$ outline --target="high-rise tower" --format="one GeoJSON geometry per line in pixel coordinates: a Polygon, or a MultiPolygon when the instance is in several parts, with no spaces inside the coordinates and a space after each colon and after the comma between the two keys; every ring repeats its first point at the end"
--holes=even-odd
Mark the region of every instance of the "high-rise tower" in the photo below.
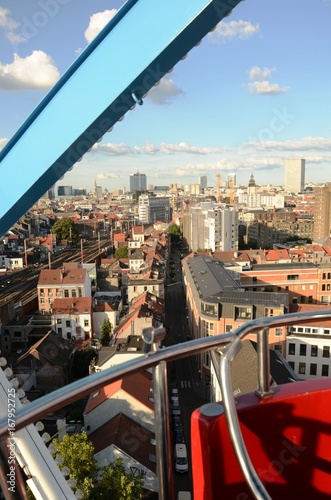
{"type": "Polygon", "coordinates": [[[304,188],[305,178],[305,159],[289,159],[285,161],[285,191],[291,193],[296,193],[303,192],[304,188]]]}

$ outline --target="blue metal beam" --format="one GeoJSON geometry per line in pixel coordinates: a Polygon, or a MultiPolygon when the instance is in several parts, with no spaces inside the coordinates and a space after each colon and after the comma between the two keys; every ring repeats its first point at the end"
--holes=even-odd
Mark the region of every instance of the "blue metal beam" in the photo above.
{"type": "Polygon", "coordinates": [[[150,90],[162,77],[224,17],[242,0],[128,0],[102,31],[88,46],[50,91],[0,153],[1,196],[0,201],[0,236],[4,233],[98,141],[120,118],[150,90]]]}

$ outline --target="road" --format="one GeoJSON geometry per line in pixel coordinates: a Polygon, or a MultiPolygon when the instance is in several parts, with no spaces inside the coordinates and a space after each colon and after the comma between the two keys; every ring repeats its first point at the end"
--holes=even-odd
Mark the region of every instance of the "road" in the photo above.
{"type": "MultiPolygon", "coordinates": [[[[187,446],[189,461],[189,472],[181,474],[174,472],[174,477],[175,491],[176,495],[179,490],[185,490],[192,491],[191,443],[190,428],[190,419],[193,411],[207,402],[207,398],[206,389],[200,381],[198,370],[195,357],[189,357],[169,363],[168,368],[169,394],[171,392],[171,388],[176,387],[179,393],[179,400],[181,411],[181,417],[185,440],[187,446]]],[[[165,303],[165,316],[166,320],[165,325],[168,328],[167,345],[175,344],[186,341],[187,337],[190,333],[188,329],[185,299],[182,284],[182,277],[180,261],[180,251],[174,248],[172,256],[174,263],[174,267],[175,279],[173,283],[170,278],[167,287],[165,303]]]]}

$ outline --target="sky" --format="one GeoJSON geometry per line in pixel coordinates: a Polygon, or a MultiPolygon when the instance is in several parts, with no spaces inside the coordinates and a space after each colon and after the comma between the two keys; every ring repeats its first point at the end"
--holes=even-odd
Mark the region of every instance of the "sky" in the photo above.
{"type": "MultiPolygon", "coordinates": [[[[138,172],[146,174],[148,185],[197,184],[200,176],[206,175],[210,186],[215,186],[217,172],[225,182],[228,173],[236,173],[237,183],[246,187],[252,172],[258,185],[284,185],[284,162],[286,158],[306,158],[306,182],[331,182],[331,29],[331,0],[245,0],[191,51],[144,99],[144,104],[127,113],[124,120],[118,123],[58,184],[93,190],[94,182],[110,191],[129,187],[130,174],[138,172]]],[[[124,3],[120,0],[31,0],[23,2],[18,0],[0,0],[0,150],[41,100],[87,45],[124,3]]]]}

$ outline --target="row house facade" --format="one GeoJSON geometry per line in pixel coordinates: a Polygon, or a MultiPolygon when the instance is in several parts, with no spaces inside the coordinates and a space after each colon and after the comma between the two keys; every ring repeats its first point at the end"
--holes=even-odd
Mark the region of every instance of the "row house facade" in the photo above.
{"type": "Polygon", "coordinates": [[[52,329],[62,336],[65,339],[72,340],[70,339],[84,340],[92,338],[92,301],[91,297],[82,297],[80,298],[56,298],[54,301],[52,311],[52,329]]]}
{"type": "Polygon", "coordinates": [[[38,306],[41,314],[47,314],[52,312],[53,305],[56,298],[73,299],[84,297],[91,297],[91,283],[86,269],[72,269],[68,270],[64,267],[60,269],[43,269],[40,273],[37,287],[38,297],[38,306]]]}

